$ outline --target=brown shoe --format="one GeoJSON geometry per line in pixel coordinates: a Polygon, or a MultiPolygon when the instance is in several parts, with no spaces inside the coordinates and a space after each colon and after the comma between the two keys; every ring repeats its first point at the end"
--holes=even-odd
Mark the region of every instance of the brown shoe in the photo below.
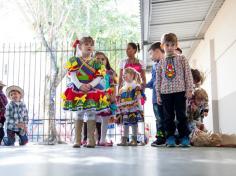
{"type": "Polygon", "coordinates": [[[132,146],[137,146],[137,136],[132,136],[132,139],[131,142],[127,145],[132,146]]]}
{"type": "Polygon", "coordinates": [[[127,137],[123,136],[122,136],[121,141],[122,142],[116,145],[118,146],[128,146],[127,139],[127,137]]]}

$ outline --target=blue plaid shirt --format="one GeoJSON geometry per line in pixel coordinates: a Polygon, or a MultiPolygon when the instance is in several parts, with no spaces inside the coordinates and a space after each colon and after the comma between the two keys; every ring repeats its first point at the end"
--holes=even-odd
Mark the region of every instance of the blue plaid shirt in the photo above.
{"type": "Polygon", "coordinates": [[[12,101],[8,104],[7,103],[5,115],[7,124],[7,129],[18,132],[19,130],[20,132],[20,128],[17,127],[17,124],[21,123],[28,124],[28,111],[25,104],[23,102],[19,102],[19,104],[16,103],[12,101]]]}
{"type": "Polygon", "coordinates": [[[153,105],[155,103],[157,103],[157,99],[156,88],[156,71],[157,65],[159,61],[157,61],[152,67],[152,77],[150,81],[146,84],[146,88],[148,88],[152,89],[153,93],[152,94],[152,101],[153,105]]]}

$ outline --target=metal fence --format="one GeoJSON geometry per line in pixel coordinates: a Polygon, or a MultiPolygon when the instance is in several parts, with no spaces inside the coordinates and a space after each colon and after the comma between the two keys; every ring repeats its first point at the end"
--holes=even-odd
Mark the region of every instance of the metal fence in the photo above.
{"type": "MultiPolygon", "coordinates": [[[[47,113],[49,105],[47,102],[47,94],[49,93],[51,69],[52,65],[50,59],[50,51],[55,55],[58,68],[63,71],[65,62],[74,54],[71,45],[68,43],[60,43],[48,46],[53,50],[50,50],[41,43],[35,43],[13,44],[4,44],[0,45],[0,79],[8,86],[13,85],[17,85],[23,88],[25,92],[24,101],[26,103],[29,113],[29,140],[35,142],[43,142],[48,136],[48,125],[49,119],[47,113]]],[[[61,71],[58,78],[60,80],[57,89],[55,97],[56,103],[56,115],[55,119],[57,131],[60,136],[62,141],[70,142],[73,141],[73,117],[72,113],[63,111],[61,107],[61,100],[60,95],[65,90],[68,80],[61,71]]],[[[96,51],[103,51],[108,57],[111,64],[115,71],[118,71],[118,66],[119,60],[126,57],[125,49],[127,44],[126,41],[111,42],[103,41],[96,42],[96,51]]],[[[117,128],[114,124],[110,124],[108,132],[108,136],[114,139],[120,134],[121,129],[117,128]]]]}

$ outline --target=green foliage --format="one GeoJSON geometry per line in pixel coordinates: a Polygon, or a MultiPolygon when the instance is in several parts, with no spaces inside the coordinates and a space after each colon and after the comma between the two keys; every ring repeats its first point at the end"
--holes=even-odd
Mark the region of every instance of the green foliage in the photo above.
{"type": "Polygon", "coordinates": [[[36,25],[36,29],[40,26],[42,27],[44,36],[48,43],[53,43],[68,42],[70,47],[74,39],[90,35],[96,40],[96,49],[105,52],[110,60],[112,66],[117,71],[117,65],[120,59],[125,57],[125,50],[127,42],[136,41],[134,42],[140,41],[140,21],[139,14],[131,15],[123,13],[118,10],[119,3],[126,1],[127,2],[130,0],[120,0],[118,1],[112,0],[40,0],[36,1],[34,0],[25,0],[29,6],[31,14],[34,18],[34,24],[36,25]]]}
{"type": "MultiPolygon", "coordinates": [[[[51,38],[58,41],[69,41],[73,40],[77,37],[81,37],[84,35],[90,35],[96,39],[105,39],[110,41],[125,40],[134,41],[138,41],[140,35],[139,18],[139,14],[135,15],[131,15],[125,14],[121,12],[117,9],[118,4],[113,0],[47,0],[41,0],[37,1],[33,0],[25,0],[30,4],[31,12],[35,18],[35,24],[43,26],[44,32],[48,40],[52,40],[51,38]]],[[[119,0],[119,2],[124,1],[129,1],[127,0],[119,0]]]]}

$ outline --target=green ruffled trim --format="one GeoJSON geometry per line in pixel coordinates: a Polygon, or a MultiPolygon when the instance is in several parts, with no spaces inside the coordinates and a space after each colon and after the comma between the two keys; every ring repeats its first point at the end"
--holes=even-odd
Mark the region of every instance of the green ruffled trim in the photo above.
{"type": "Polygon", "coordinates": [[[73,101],[75,102],[69,101],[64,101],[64,103],[63,108],[67,110],[73,110],[71,111],[75,110],[82,109],[80,110],[85,109],[94,109],[94,108],[98,111],[108,108],[110,104],[108,104],[101,102],[103,103],[92,101],[94,100],[88,100],[84,102],[80,101],[77,102],[73,101]]]}

